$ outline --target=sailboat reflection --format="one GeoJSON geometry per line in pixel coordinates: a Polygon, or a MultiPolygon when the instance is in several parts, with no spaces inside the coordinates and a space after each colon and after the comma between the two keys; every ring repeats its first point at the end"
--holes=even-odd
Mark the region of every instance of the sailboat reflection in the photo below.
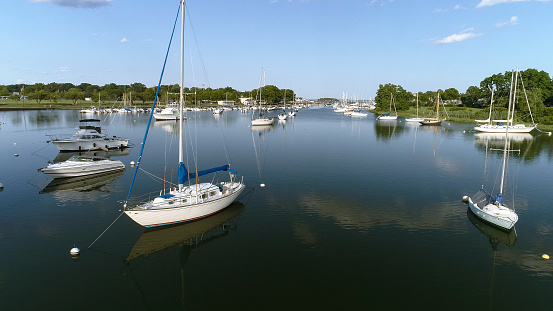
{"type": "Polygon", "coordinates": [[[219,238],[229,234],[229,222],[241,213],[245,208],[244,204],[236,201],[228,207],[216,214],[199,220],[170,227],[159,229],[146,230],[136,242],[125,261],[127,263],[134,259],[149,255],[173,246],[177,245],[190,244],[193,240],[196,244],[196,238],[204,242],[219,238]],[[207,238],[204,236],[209,232],[221,226],[224,232],[212,235],[207,238]]]}
{"type": "Polygon", "coordinates": [[[108,158],[112,156],[125,156],[130,154],[130,148],[126,148],[122,149],[110,149],[109,151],[97,150],[77,152],[61,152],[54,158],[53,162],[56,163],[67,161],[70,158],[75,155],[80,156],[78,155],[100,156],[108,158]]]}
{"type": "Polygon", "coordinates": [[[79,192],[102,191],[101,188],[106,185],[119,178],[124,174],[125,170],[124,169],[118,171],[99,174],[76,177],[64,178],[57,178],[52,180],[44,189],[39,192],[40,194],[61,191],[70,190],[79,192]]]}
{"type": "Polygon", "coordinates": [[[513,247],[515,245],[517,237],[516,230],[511,230],[507,232],[494,227],[482,221],[467,208],[467,215],[472,224],[483,234],[487,236],[493,251],[495,252],[499,243],[501,243],[509,247],[513,247]]]}

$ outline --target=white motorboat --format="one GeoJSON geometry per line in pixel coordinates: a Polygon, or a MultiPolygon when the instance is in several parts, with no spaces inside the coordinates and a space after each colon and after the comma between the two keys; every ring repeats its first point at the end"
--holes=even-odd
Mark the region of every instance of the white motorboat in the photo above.
{"type": "MultiPolygon", "coordinates": [[[[184,95],[184,61],[181,54],[181,61],[179,123],[179,152],[178,187],[172,187],[166,191],[165,186],[153,200],[147,195],[144,202],[140,198],[129,200],[132,188],[131,184],[127,198],[124,203],[124,212],[134,221],[143,227],[155,227],[191,221],[206,217],[223,210],[236,200],[246,187],[243,182],[243,178],[239,179],[235,170],[231,170],[229,164],[201,171],[194,167],[193,172],[189,172],[184,162],[184,151],[197,150],[196,146],[192,148],[184,148],[183,117],[184,95]],[[228,171],[229,181],[218,181],[218,175],[214,176],[210,182],[200,182],[200,177],[206,175],[223,171],[228,171]]],[[[184,51],[184,18],[185,0],[180,0],[181,13],[181,52],[184,51]]],[[[140,159],[135,169],[135,175],[133,179],[133,184],[140,164],[140,159]]],[[[142,144],[143,148],[146,143],[146,135],[142,144]]],[[[142,159],[142,150],[138,158],[142,159]]]]}
{"type": "Polygon", "coordinates": [[[81,156],[73,156],[66,161],[51,164],[39,170],[54,178],[59,178],[76,177],[111,172],[125,169],[125,165],[120,161],[98,156],[79,155],[81,156]]]}
{"type": "Polygon", "coordinates": [[[102,133],[99,119],[82,119],[78,128],[75,134],[71,135],[48,135],[51,139],[50,141],[61,151],[85,151],[97,147],[102,147],[107,149],[122,148],[128,147],[129,141],[127,138],[112,136],[114,137],[109,137],[104,133],[102,133]]]}

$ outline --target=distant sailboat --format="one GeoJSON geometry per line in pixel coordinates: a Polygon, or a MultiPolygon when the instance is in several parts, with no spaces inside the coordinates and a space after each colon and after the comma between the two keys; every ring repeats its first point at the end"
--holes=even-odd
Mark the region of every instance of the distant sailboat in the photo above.
{"type": "Polygon", "coordinates": [[[377,120],[397,120],[397,112],[394,99],[393,100],[393,95],[391,92],[390,106],[390,110],[388,113],[384,114],[381,115],[377,117],[377,120]],[[396,115],[391,115],[391,111],[392,105],[393,103],[395,114],[396,115]]]}
{"type": "Polygon", "coordinates": [[[419,117],[419,111],[418,113],[419,108],[418,101],[418,93],[416,93],[416,117],[408,118],[405,119],[405,121],[410,122],[420,122],[424,121],[424,119],[419,117]]]}
{"type": "Polygon", "coordinates": [[[440,101],[439,92],[436,106],[437,107],[436,112],[436,116],[433,118],[424,118],[422,122],[421,120],[420,123],[422,125],[441,125],[441,123],[446,119],[441,119],[439,115],[439,109],[440,101]]]}
{"type": "Polygon", "coordinates": [[[259,97],[259,114],[257,118],[252,118],[251,123],[252,126],[274,125],[274,120],[275,119],[264,116],[262,112],[263,110],[261,103],[262,103],[262,86],[264,86],[265,78],[265,73],[263,69],[262,68],[262,72],[261,76],[259,89],[258,93],[259,97]]]}
{"type": "MultiPolygon", "coordinates": [[[[514,112],[515,100],[516,96],[512,95],[513,99],[513,107],[509,118],[509,111],[507,119],[503,120],[491,120],[491,116],[493,99],[493,91],[492,94],[492,103],[490,103],[490,114],[488,120],[475,120],[476,122],[481,123],[486,123],[478,125],[473,130],[477,132],[494,133],[505,133],[507,128],[509,133],[513,134],[516,133],[529,133],[535,129],[536,129],[536,124],[534,121],[528,100],[526,95],[526,99],[531,119],[532,119],[532,126],[527,126],[524,124],[514,124],[514,112]],[[480,122],[485,121],[487,122],[480,122]]],[[[514,73],[514,78],[511,83],[512,87],[511,88],[512,94],[516,94],[517,90],[518,77],[520,77],[522,83],[522,75],[521,77],[518,67],[514,73]],[[514,86],[512,85],[514,80],[514,86]]],[[[522,84],[523,89],[525,93],[524,84],[522,84]]]]}

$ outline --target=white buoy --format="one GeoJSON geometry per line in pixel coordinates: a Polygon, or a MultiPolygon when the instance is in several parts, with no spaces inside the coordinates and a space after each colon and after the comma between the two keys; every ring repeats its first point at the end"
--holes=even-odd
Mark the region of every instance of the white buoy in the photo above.
{"type": "Polygon", "coordinates": [[[15,152],[14,156],[17,157],[20,155],[16,153],[15,152]]]}
{"type": "Polygon", "coordinates": [[[70,251],[70,255],[73,256],[78,256],[80,253],[80,249],[74,246],[70,251]]]}
{"type": "Polygon", "coordinates": [[[261,182],[260,187],[265,187],[265,185],[266,184],[262,183],[261,182]]]}
{"type": "Polygon", "coordinates": [[[0,185],[0,191],[3,191],[4,186],[1,182],[0,185]]]}
{"type": "Polygon", "coordinates": [[[465,195],[464,197],[463,195],[462,202],[467,203],[469,199],[469,197],[465,195]]]}
{"type": "Polygon", "coordinates": [[[134,166],[135,164],[134,160],[133,162],[132,160],[130,163],[131,166],[134,166]]]}

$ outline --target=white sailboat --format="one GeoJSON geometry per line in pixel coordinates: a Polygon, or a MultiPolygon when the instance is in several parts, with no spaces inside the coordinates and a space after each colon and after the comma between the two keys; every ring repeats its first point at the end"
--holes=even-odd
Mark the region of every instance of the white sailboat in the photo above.
{"type": "Polygon", "coordinates": [[[283,103],[284,101],[283,111],[282,113],[278,115],[279,120],[281,120],[283,121],[287,119],[286,108],[286,87],[284,93],[284,98],[283,103]]]}
{"type": "MultiPolygon", "coordinates": [[[[488,120],[474,120],[478,123],[484,123],[478,125],[474,127],[474,131],[478,132],[489,133],[505,133],[508,129],[508,133],[512,134],[517,133],[529,133],[535,129],[536,129],[536,125],[534,121],[528,100],[526,95],[525,96],[532,121],[532,125],[528,126],[524,124],[514,124],[514,112],[515,100],[514,100],[517,89],[518,76],[520,76],[522,83],[522,77],[519,72],[518,67],[514,73],[514,77],[511,82],[511,87],[513,94],[511,94],[513,98],[513,108],[511,112],[509,118],[509,111],[507,119],[503,120],[492,120],[491,118],[493,99],[493,89],[492,92],[492,99],[490,105],[490,112],[488,120]],[[514,79],[514,87],[513,85],[513,81],[514,79]]],[[[523,88],[524,90],[524,84],[522,84],[523,88]]]]}
{"type": "Polygon", "coordinates": [[[263,115],[262,110],[263,112],[262,104],[261,106],[262,98],[261,96],[262,92],[262,86],[264,86],[265,77],[265,73],[263,69],[262,71],[258,95],[259,95],[259,112],[260,110],[258,117],[254,119],[252,117],[251,124],[252,126],[256,126],[273,125],[274,123],[274,119],[263,115]]]}
{"type": "Polygon", "coordinates": [[[391,93],[390,107],[390,111],[388,113],[384,114],[381,115],[377,117],[377,120],[397,120],[397,113],[395,103],[393,99],[393,94],[391,93]],[[396,115],[391,115],[391,113],[392,103],[393,103],[395,114],[396,115]]]}
{"type": "MultiPolygon", "coordinates": [[[[509,138],[508,140],[509,127],[504,128],[506,138],[504,146],[503,154],[502,171],[500,189],[498,194],[494,197],[486,192],[482,187],[473,197],[466,197],[462,198],[467,201],[470,209],[475,215],[484,221],[505,230],[511,230],[518,220],[518,216],[514,209],[510,208],[503,203],[503,194],[505,178],[505,173],[507,162],[508,154],[509,138]]],[[[509,104],[507,117],[509,118],[514,112],[514,103],[515,99],[514,95],[516,92],[516,85],[511,84],[511,90],[509,100],[509,104]]]]}
{"type": "Polygon", "coordinates": [[[419,117],[418,107],[418,91],[416,94],[416,117],[410,117],[405,119],[406,122],[420,122],[424,121],[424,119],[419,117]]]}
{"type": "MultiPolygon", "coordinates": [[[[183,90],[184,80],[184,18],[185,0],[180,0],[181,16],[181,72],[180,83],[179,154],[179,176],[178,187],[171,188],[167,193],[163,189],[154,199],[136,203],[129,201],[132,184],[127,199],[124,204],[124,211],[132,220],[145,227],[155,227],[185,222],[203,218],[219,212],[227,207],[238,198],[245,188],[242,178],[238,178],[236,170],[231,170],[229,164],[200,171],[196,168],[193,173],[189,173],[184,163],[183,136],[183,116],[184,94],[183,90]],[[228,172],[229,181],[218,181],[215,175],[211,182],[200,182],[198,177],[222,171],[228,172]]],[[[142,155],[142,150],[135,172],[135,178],[142,155]]],[[[145,140],[142,145],[144,149],[145,140]]]]}

